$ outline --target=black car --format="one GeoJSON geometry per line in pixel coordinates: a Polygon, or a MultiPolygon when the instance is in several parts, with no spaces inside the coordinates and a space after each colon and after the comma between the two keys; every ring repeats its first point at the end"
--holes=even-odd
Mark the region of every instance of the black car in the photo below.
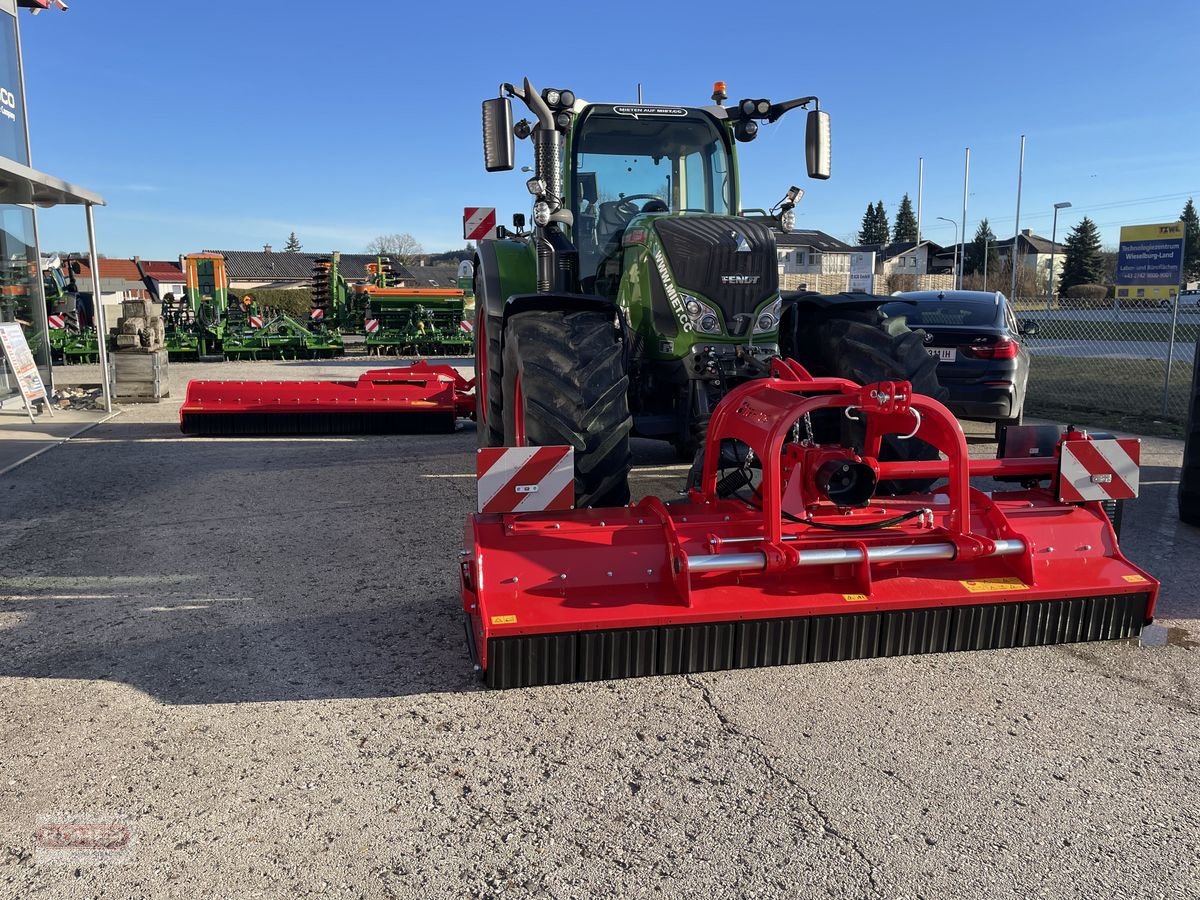
{"type": "Polygon", "coordinates": [[[894,294],[892,301],[882,307],[887,316],[904,316],[911,328],[925,331],[927,350],[939,359],[938,379],[950,394],[946,405],[960,418],[996,422],[997,439],[1004,425],[1021,424],[1029,369],[1029,357],[1021,342],[1023,335],[1036,333],[1036,322],[1019,327],[1007,298],[1000,292],[962,291],[914,291],[894,294]]]}

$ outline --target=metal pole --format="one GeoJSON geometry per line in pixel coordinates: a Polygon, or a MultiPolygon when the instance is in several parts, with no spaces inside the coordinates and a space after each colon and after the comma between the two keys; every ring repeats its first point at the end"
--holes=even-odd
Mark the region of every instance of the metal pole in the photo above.
{"type": "Polygon", "coordinates": [[[962,290],[962,283],[965,267],[965,248],[966,220],[968,200],[968,190],[970,159],[970,149],[968,146],[965,150],[964,179],[962,210],[962,220],[961,231],[963,243],[963,248],[964,264],[960,268],[957,285],[958,289],[962,290]]]}
{"type": "Polygon", "coordinates": [[[989,241],[985,234],[985,241],[983,251],[983,290],[987,292],[987,277],[988,273],[987,269],[988,263],[988,253],[989,241]]]}
{"type": "Polygon", "coordinates": [[[1020,212],[1022,188],[1025,147],[1025,135],[1022,133],[1020,141],[1020,154],[1016,211],[1016,221],[1013,245],[1010,252],[1011,282],[1010,287],[1010,299],[1015,301],[1016,297],[1017,277],[1017,251],[1020,234],[1020,212]]]}
{"type": "Polygon", "coordinates": [[[111,384],[106,343],[107,330],[99,276],[99,259],[96,246],[93,207],[92,203],[86,203],[85,208],[93,298],[95,327],[97,332],[98,356],[101,368],[103,404],[106,412],[112,412],[111,384]]]}
{"type": "Polygon", "coordinates": [[[1054,268],[1056,244],[1056,232],[1057,216],[1059,208],[1056,203],[1054,210],[1052,229],[1052,247],[1046,297],[1046,307],[1047,311],[1051,310],[1052,304],[1052,299],[1054,275],[1054,268]]]}
{"type": "Polygon", "coordinates": [[[955,221],[945,217],[935,217],[940,221],[945,221],[951,224],[955,230],[955,243],[954,266],[955,275],[957,275],[959,264],[959,250],[958,227],[958,223],[955,221]]]}
{"type": "Polygon", "coordinates": [[[923,193],[923,157],[919,157],[918,186],[917,211],[916,236],[917,243],[919,246],[921,239],[922,211],[923,193]]]}
{"type": "MultiPolygon", "coordinates": [[[[1175,341],[1180,301],[1180,295],[1176,292],[1174,300],[1164,382],[1161,412],[1165,419],[1168,412],[1168,403],[1174,352],[1174,345],[1175,341]]],[[[1180,259],[1183,260],[1183,253],[1186,248],[1186,237],[1181,242],[1180,259]]]]}

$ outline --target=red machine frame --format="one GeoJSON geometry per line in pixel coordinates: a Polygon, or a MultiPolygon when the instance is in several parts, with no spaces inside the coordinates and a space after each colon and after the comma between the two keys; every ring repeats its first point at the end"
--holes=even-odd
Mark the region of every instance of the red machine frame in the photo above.
{"type": "MultiPolygon", "coordinates": [[[[551,514],[473,514],[467,524],[461,573],[463,604],[477,666],[487,672],[495,642],[606,631],[625,636],[674,626],[822,616],[1085,599],[1104,601],[1103,610],[1135,599],[1133,629],[1152,617],[1158,582],[1121,555],[1112,526],[1100,502],[1065,504],[1055,496],[1058,458],[972,460],[959,422],[939,401],[913,394],[907,381],[861,386],[838,378],[814,378],[795,361],[775,360],[770,378],[748,382],[730,391],[711,417],[700,488],[676,504],[651,496],[630,507],[551,514]],[[812,473],[830,457],[851,458],[884,480],[947,478],[949,484],[937,494],[877,498],[859,508],[838,507],[817,493],[812,473]],[[808,415],[825,409],[866,418],[862,452],[788,441],[791,430],[808,415]],[[757,502],[717,496],[721,441],[733,439],[752,450],[761,465],[757,502]],[[888,434],[919,438],[938,448],[946,459],[912,462],[878,461],[882,439],[888,434]],[[971,486],[971,478],[1002,476],[1024,480],[1027,486],[989,493],[971,486]]],[[[1108,636],[1107,626],[1082,623],[1079,628],[1108,636]]],[[[1083,432],[1068,431],[1062,441],[1089,441],[1083,432]]],[[[1081,616],[1117,615],[1087,608],[1081,616]]]]}

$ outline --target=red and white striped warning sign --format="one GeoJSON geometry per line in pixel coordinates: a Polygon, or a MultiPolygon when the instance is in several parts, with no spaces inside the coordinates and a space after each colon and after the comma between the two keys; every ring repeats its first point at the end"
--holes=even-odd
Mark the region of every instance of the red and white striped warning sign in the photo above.
{"type": "Polygon", "coordinates": [[[1136,439],[1066,440],[1061,447],[1059,487],[1059,499],[1064,502],[1072,502],[1134,499],[1139,494],[1140,441],[1136,439]]]}
{"type": "Polygon", "coordinates": [[[247,317],[249,325],[254,328],[262,328],[264,323],[263,317],[260,315],[251,315],[247,317]]]}
{"type": "Polygon", "coordinates": [[[460,323],[460,329],[467,333],[473,333],[473,323],[469,320],[463,319],[460,323]]]}
{"type": "Polygon", "coordinates": [[[528,512],[572,509],[574,501],[574,474],[573,449],[568,446],[545,446],[541,447],[487,448],[477,450],[477,477],[478,511],[486,513],[528,512]]]}
{"type": "Polygon", "coordinates": [[[372,318],[365,320],[364,326],[366,333],[375,333],[379,331],[380,324],[378,319],[372,318]]]}
{"type": "Polygon", "coordinates": [[[495,208],[479,207],[465,207],[463,219],[464,227],[464,238],[468,240],[480,240],[493,238],[496,226],[496,213],[495,208]]]}
{"type": "Polygon", "coordinates": [[[324,320],[324,310],[320,308],[313,308],[310,313],[310,319],[315,322],[320,322],[324,320]]]}
{"type": "Polygon", "coordinates": [[[48,324],[50,329],[63,329],[66,325],[66,320],[64,316],[55,314],[48,316],[48,324]]]}

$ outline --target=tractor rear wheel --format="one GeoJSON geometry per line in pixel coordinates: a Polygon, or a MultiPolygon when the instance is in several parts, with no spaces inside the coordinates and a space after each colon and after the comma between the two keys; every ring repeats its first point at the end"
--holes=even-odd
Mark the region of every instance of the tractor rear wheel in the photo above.
{"type": "Polygon", "coordinates": [[[503,352],[503,413],[505,446],[569,445],[574,449],[576,507],[622,506],[629,502],[628,474],[631,460],[629,437],[632,427],[627,397],[629,384],[621,338],[612,314],[592,309],[568,312],[539,310],[513,314],[506,323],[503,352]]]}
{"type": "Polygon", "coordinates": [[[502,328],[502,319],[488,317],[485,303],[481,302],[476,304],[474,327],[474,368],[476,380],[476,426],[479,448],[504,446],[504,438],[502,408],[503,396],[500,332],[502,328]]]}
{"type": "MultiPolygon", "coordinates": [[[[823,315],[815,322],[798,347],[783,347],[785,354],[792,352],[797,360],[814,374],[844,378],[862,385],[880,381],[910,381],[915,392],[944,402],[948,394],[938,380],[936,372],[938,361],[926,351],[922,333],[911,330],[902,318],[887,318],[874,309],[823,315]]],[[[885,460],[934,460],[940,457],[935,447],[916,438],[905,440],[891,434],[884,438],[880,457],[885,460]]],[[[895,494],[927,490],[933,481],[922,479],[879,483],[878,493],[895,494]]],[[[856,430],[849,439],[861,441],[861,425],[856,427],[842,417],[842,425],[856,430]]]]}

